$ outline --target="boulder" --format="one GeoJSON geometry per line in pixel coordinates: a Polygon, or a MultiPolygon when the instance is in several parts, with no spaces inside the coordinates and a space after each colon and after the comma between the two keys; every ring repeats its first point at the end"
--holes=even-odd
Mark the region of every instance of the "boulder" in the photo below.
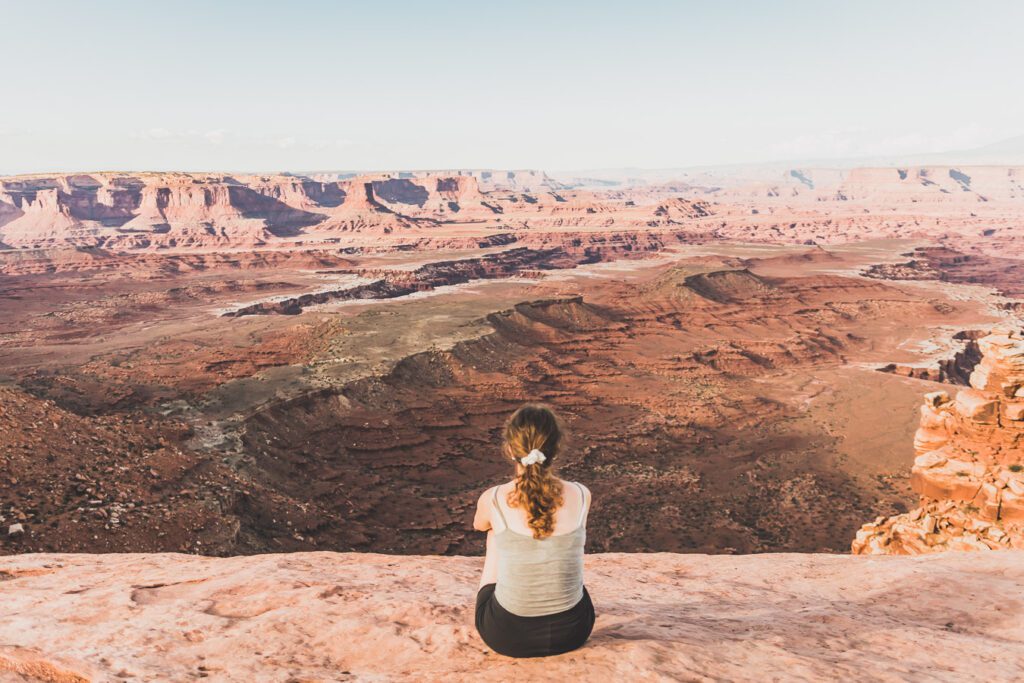
{"type": "Polygon", "coordinates": [[[984,474],[984,468],[972,463],[953,460],[946,460],[941,463],[925,468],[913,467],[911,474],[911,487],[924,498],[937,500],[970,501],[976,497],[983,483],[980,477],[984,474]]]}
{"type": "Polygon", "coordinates": [[[928,469],[944,465],[948,462],[948,458],[938,451],[933,451],[924,454],[916,458],[913,466],[921,469],[928,469]]]}
{"type": "Polygon", "coordinates": [[[967,389],[959,391],[956,398],[956,409],[960,415],[976,422],[988,424],[996,421],[998,402],[985,393],[974,389],[967,389]]]}

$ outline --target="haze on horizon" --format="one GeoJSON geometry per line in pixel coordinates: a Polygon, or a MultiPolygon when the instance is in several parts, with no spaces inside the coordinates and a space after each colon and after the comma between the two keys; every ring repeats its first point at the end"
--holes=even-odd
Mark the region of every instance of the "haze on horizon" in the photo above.
{"type": "Polygon", "coordinates": [[[973,148],[1024,133],[1024,97],[1018,87],[1024,52],[1018,29],[1024,24],[1024,5],[1009,0],[976,5],[953,2],[770,3],[614,2],[517,3],[513,6],[446,0],[438,3],[272,2],[80,3],[64,0],[47,3],[4,2],[5,34],[0,53],[8,67],[0,116],[0,173],[109,170],[279,170],[425,168],[655,168],[810,159],[897,156],[973,148]]]}

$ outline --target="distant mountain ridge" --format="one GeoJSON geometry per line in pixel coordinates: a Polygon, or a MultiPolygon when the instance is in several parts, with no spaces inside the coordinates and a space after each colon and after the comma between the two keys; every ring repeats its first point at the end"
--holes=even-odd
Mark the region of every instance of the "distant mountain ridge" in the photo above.
{"type": "Polygon", "coordinates": [[[662,182],[695,175],[725,178],[773,175],[784,173],[793,168],[825,168],[839,170],[875,167],[950,166],[1024,166],[1024,134],[979,147],[941,152],[878,156],[783,159],[774,161],[711,165],[699,165],[654,169],[633,167],[598,169],[584,169],[551,171],[550,175],[556,180],[575,187],[632,186],[662,182]]]}

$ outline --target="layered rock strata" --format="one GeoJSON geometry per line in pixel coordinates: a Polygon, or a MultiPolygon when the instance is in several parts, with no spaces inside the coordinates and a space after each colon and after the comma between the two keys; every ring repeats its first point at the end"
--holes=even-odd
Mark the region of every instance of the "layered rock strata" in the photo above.
{"type": "Polygon", "coordinates": [[[887,518],[881,517],[860,529],[851,547],[854,554],[917,554],[951,550],[996,550],[1024,547],[1024,332],[1014,329],[999,329],[977,341],[983,357],[970,375],[970,387],[960,390],[953,399],[944,390],[927,394],[921,410],[921,422],[914,441],[916,454],[911,477],[911,485],[921,498],[919,507],[907,513],[887,518]]]}

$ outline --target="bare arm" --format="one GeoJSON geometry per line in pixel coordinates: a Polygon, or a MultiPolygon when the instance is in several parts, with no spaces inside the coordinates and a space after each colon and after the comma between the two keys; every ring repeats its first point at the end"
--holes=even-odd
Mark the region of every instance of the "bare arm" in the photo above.
{"type": "Polygon", "coordinates": [[[488,489],[480,495],[477,503],[477,507],[473,523],[474,529],[480,531],[487,531],[492,530],[490,497],[492,493],[492,489],[488,489]]]}

